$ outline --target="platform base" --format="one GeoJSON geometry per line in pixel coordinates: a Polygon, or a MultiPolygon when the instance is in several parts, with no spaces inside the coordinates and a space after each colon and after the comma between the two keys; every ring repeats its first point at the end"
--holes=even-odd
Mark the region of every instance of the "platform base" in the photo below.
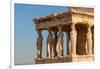
{"type": "Polygon", "coordinates": [[[94,60],[94,56],[92,55],[67,55],[69,56],[58,57],[52,58],[48,59],[50,58],[39,59],[35,59],[35,63],[38,64],[45,64],[54,63],[58,63],[71,62],[76,62],[89,61],[93,61],[94,60]]]}

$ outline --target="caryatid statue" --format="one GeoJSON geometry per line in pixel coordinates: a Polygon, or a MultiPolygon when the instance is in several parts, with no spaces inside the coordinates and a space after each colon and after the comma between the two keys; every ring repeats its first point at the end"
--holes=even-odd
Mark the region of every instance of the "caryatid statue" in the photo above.
{"type": "Polygon", "coordinates": [[[63,37],[64,35],[62,31],[60,26],[58,26],[59,31],[58,35],[57,46],[56,45],[57,56],[62,57],[63,55],[63,37]]]}
{"type": "Polygon", "coordinates": [[[37,53],[38,59],[41,59],[42,57],[42,39],[43,41],[42,35],[40,30],[38,30],[37,33],[38,33],[37,44],[37,53]]]}
{"type": "Polygon", "coordinates": [[[72,55],[76,55],[76,43],[77,35],[77,31],[75,29],[75,24],[72,24],[71,27],[70,37],[71,49],[71,53],[72,55]]]}
{"type": "Polygon", "coordinates": [[[47,57],[50,58],[52,57],[52,50],[53,40],[53,36],[51,31],[49,29],[48,32],[49,33],[47,39],[47,57]]]}
{"type": "Polygon", "coordinates": [[[57,55],[56,47],[57,45],[57,39],[58,41],[57,36],[57,32],[54,32],[53,44],[53,47],[54,57],[58,56],[57,55]]]}
{"type": "Polygon", "coordinates": [[[88,50],[88,54],[91,55],[92,53],[92,37],[91,26],[88,27],[87,38],[87,42],[88,50]]]}

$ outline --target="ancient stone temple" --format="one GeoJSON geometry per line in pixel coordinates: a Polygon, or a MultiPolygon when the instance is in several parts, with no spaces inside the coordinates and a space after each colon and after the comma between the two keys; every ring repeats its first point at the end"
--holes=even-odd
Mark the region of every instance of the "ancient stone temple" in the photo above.
{"type": "Polygon", "coordinates": [[[33,19],[34,22],[36,26],[36,30],[38,34],[37,43],[37,58],[35,58],[35,63],[37,64],[54,63],[72,62],[89,61],[93,61],[94,59],[94,9],[92,8],[73,7],[69,7],[68,6],[69,10],[65,12],[59,13],[50,14],[50,15],[37,18],[33,19]],[[42,48],[43,42],[42,44],[43,39],[42,34],[41,34],[43,30],[48,30],[48,35],[46,43],[46,49],[47,57],[45,58],[42,57],[42,48]],[[64,39],[63,41],[64,36],[63,32],[66,32],[67,37],[66,41],[67,40],[66,44],[68,45],[64,45],[64,39]],[[62,54],[64,54],[64,46],[68,46],[65,48],[67,48],[67,52],[66,56],[62,54]],[[52,51],[53,49],[54,56],[52,55],[52,51]]]}

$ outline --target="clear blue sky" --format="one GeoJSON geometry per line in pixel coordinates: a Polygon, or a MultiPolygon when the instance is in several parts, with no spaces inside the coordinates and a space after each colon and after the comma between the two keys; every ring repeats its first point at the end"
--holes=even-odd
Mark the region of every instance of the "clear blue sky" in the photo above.
{"type": "MultiPolygon", "coordinates": [[[[68,10],[67,7],[61,6],[54,6],[38,5],[22,4],[15,4],[15,64],[33,64],[34,62],[34,58],[36,58],[36,46],[37,36],[37,32],[35,30],[35,25],[32,20],[34,18],[42,16],[47,16],[48,14],[60,12],[64,12],[68,10]]],[[[46,50],[46,43],[47,31],[43,31],[42,33],[43,37],[43,57],[46,57],[46,52],[45,54],[46,50]]],[[[66,38],[65,36],[64,38],[66,38]]]]}

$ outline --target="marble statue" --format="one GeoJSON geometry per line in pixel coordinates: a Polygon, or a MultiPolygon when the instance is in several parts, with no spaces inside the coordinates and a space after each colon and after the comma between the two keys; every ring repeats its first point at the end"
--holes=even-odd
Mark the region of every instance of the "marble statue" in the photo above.
{"type": "Polygon", "coordinates": [[[53,36],[51,31],[48,31],[49,35],[48,33],[47,42],[47,57],[50,58],[52,57],[52,50],[53,40],[53,36]]]}
{"type": "Polygon", "coordinates": [[[42,43],[43,37],[42,39],[41,31],[38,31],[38,35],[37,42],[37,55],[39,59],[42,58],[42,43]]]}

